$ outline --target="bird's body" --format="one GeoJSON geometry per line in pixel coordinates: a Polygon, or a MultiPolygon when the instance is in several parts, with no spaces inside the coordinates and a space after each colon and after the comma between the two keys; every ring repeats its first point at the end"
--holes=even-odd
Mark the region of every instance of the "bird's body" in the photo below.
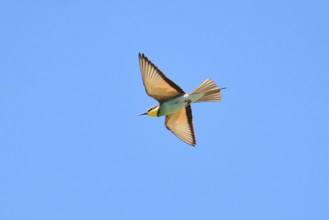
{"type": "Polygon", "coordinates": [[[171,99],[161,104],[155,106],[155,107],[159,106],[160,107],[156,110],[157,112],[149,116],[157,117],[169,115],[175,112],[184,108],[197,100],[204,95],[202,94],[185,94],[172,99],[171,99]]]}
{"type": "Polygon", "coordinates": [[[213,81],[208,79],[203,82],[198,88],[191,93],[185,93],[182,89],[169,79],[150,61],[143,54],[139,54],[139,59],[143,81],[147,94],[159,101],[159,104],[151,108],[145,113],[141,115],[148,115],[154,117],[166,116],[165,126],[179,138],[190,145],[194,146],[196,143],[192,120],[193,122],[192,116],[191,103],[198,102],[217,102],[221,100],[221,91],[213,81]]]}

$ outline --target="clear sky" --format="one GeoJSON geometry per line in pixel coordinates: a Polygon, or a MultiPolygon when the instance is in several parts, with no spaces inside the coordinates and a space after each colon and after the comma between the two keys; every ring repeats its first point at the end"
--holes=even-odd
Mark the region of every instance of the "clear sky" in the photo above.
{"type": "Polygon", "coordinates": [[[329,24],[329,2],[324,0],[304,1],[291,0],[273,1],[250,0],[161,1],[15,1],[3,0],[0,6],[0,218],[6,220],[138,219],[149,220],[157,219],[283,220],[329,220],[329,24]],[[177,138],[164,127],[164,118],[138,117],[157,102],[146,95],[141,78],[138,60],[138,52],[142,52],[171,79],[188,92],[192,91],[206,78],[212,79],[221,87],[228,87],[223,93],[223,100],[219,103],[201,103],[192,105],[197,146],[192,148],[177,138]]]}

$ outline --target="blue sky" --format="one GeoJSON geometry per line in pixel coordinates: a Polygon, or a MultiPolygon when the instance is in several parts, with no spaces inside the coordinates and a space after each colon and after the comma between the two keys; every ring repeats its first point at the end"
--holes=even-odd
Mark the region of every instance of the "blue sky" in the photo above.
{"type": "Polygon", "coordinates": [[[329,1],[259,1],[62,1],[4,1],[0,6],[0,208],[0,219],[51,219],[217,219],[226,220],[329,219],[329,106],[328,101],[329,69],[329,1]],[[143,52],[171,79],[189,93],[206,78],[211,78],[221,87],[229,87],[223,93],[222,103],[202,103],[192,105],[195,129],[198,145],[192,149],[165,129],[164,118],[137,117],[157,102],[145,94],[139,70],[138,52],[143,52]]]}

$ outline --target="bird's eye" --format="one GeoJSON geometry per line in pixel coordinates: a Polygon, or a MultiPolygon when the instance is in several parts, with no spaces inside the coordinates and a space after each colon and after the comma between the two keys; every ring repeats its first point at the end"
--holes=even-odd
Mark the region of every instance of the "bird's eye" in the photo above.
{"type": "Polygon", "coordinates": [[[156,108],[158,106],[155,106],[151,108],[147,111],[150,111],[156,108]]]}

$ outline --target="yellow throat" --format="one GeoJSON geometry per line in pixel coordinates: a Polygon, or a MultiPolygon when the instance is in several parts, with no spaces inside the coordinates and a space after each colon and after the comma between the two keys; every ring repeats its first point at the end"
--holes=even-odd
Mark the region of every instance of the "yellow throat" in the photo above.
{"type": "Polygon", "coordinates": [[[159,106],[156,107],[148,111],[147,114],[148,115],[152,117],[158,117],[157,113],[158,113],[159,106]]]}

